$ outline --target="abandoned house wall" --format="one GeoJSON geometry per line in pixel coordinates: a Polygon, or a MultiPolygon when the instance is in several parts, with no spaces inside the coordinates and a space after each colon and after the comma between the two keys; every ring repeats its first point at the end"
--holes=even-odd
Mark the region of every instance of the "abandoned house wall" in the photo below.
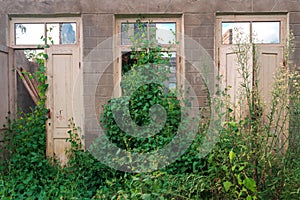
{"type": "MultiPolygon", "coordinates": [[[[84,122],[85,142],[87,146],[92,143],[93,139],[99,134],[99,122],[97,122],[102,105],[112,96],[114,72],[113,61],[113,48],[109,43],[107,49],[96,49],[100,44],[113,36],[116,24],[115,20],[118,15],[145,14],[159,14],[163,15],[178,14],[182,16],[184,34],[190,37],[204,47],[204,48],[214,60],[215,52],[215,22],[217,13],[242,13],[249,14],[254,13],[269,14],[281,12],[288,13],[289,19],[289,28],[293,31],[295,36],[296,50],[293,59],[294,64],[300,65],[300,1],[296,0],[191,0],[172,0],[168,1],[164,0],[127,0],[129,1],[119,0],[112,1],[106,0],[15,0],[11,1],[7,0],[0,0],[0,44],[4,45],[8,45],[8,32],[9,16],[41,17],[70,16],[73,14],[79,14],[82,20],[81,43],[82,47],[81,51],[82,55],[83,79],[84,122]],[[101,60],[97,57],[97,53],[105,54],[105,59],[101,60]],[[103,74],[101,80],[99,80],[99,74],[103,74]]],[[[195,74],[195,70],[186,63],[185,70],[185,75],[197,90],[199,102],[205,106],[207,103],[207,92],[200,79],[195,74]]]]}

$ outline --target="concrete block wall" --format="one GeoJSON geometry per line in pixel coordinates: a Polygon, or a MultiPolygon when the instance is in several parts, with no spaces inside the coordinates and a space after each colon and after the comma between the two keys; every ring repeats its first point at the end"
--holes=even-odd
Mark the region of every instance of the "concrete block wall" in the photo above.
{"type": "MultiPolygon", "coordinates": [[[[209,56],[214,60],[215,44],[215,25],[216,13],[221,12],[242,13],[240,12],[272,14],[274,12],[289,12],[289,28],[294,31],[295,36],[296,50],[293,59],[294,63],[300,66],[300,0],[189,0],[172,0],[168,1],[164,0],[117,0],[113,1],[105,0],[15,0],[11,1],[5,0],[0,0],[0,44],[7,45],[8,37],[8,33],[9,15],[13,14],[36,17],[50,16],[70,16],[70,14],[77,14],[81,15],[82,21],[82,33],[81,37],[82,47],[83,87],[85,124],[84,128],[85,132],[86,143],[87,147],[99,133],[99,114],[102,110],[101,107],[112,95],[114,70],[112,62],[114,61],[113,54],[113,44],[106,40],[114,35],[115,14],[182,14],[183,20],[184,34],[190,37],[197,42],[207,51],[209,56]],[[106,41],[107,45],[103,48],[97,48],[103,45],[106,41]]],[[[207,91],[203,85],[203,81],[200,74],[196,72],[192,65],[186,62],[185,69],[185,74],[188,81],[193,84],[193,88],[199,93],[197,97],[198,101],[203,105],[207,105],[207,91]]],[[[191,50],[190,54],[191,58],[197,57],[197,54],[191,50]]]]}
{"type": "MultiPolygon", "coordinates": [[[[100,133],[100,114],[102,111],[102,106],[106,103],[108,99],[112,98],[113,84],[113,40],[111,38],[114,32],[114,14],[91,14],[87,13],[82,15],[83,43],[83,72],[84,92],[85,128],[85,145],[88,147],[100,133]]],[[[89,5],[87,6],[92,8],[94,6],[89,5]]]]}

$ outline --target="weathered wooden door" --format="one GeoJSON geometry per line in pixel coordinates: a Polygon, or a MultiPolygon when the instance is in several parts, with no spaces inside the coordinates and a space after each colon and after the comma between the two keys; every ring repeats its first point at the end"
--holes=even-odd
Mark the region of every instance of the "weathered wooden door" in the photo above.
{"type": "MultiPolygon", "coordinates": [[[[81,106],[80,101],[81,87],[77,87],[81,85],[81,72],[79,60],[80,56],[79,53],[79,49],[77,45],[56,45],[58,46],[53,46],[46,50],[49,57],[46,64],[47,68],[48,84],[47,105],[50,110],[50,118],[47,124],[47,156],[55,156],[63,164],[67,162],[67,157],[65,153],[66,149],[70,147],[70,143],[65,140],[69,137],[68,131],[69,131],[70,120],[74,118],[74,111],[75,107],[80,110],[81,106]]],[[[81,120],[78,116],[77,119],[74,119],[77,126],[81,126],[81,120]]]]}
{"type": "MultiPolygon", "coordinates": [[[[264,100],[268,103],[271,99],[271,92],[274,81],[274,76],[277,68],[279,67],[283,60],[283,46],[270,46],[256,45],[257,61],[259,73],[258,77],[253,77],[253,60],[252,49],[247,54],[248,59],[247,70],[249,72],[250,88],[254,78],[259,80],[259,91],[264,100]]],[[[235,49],[234,45],[227,45],[220,48],[219,51],[220,55],[219,60],[219,73],[223,78],[223,87],[232,87],[229,91],[230,97],[232,103],[237,103],[239,97],[238,97],[243,79],[241,73],[241,66],[238,62],[237,53],[235,49]]]]}
{"type": "MultiPolygon", "coordinates": [[[[9,113],[14,114],[15,104],[15,73],[12,69],[13,59],[13,50],[7,47],[0,45],[0,132],[6,129],[2,126],[7,123],[6,118],[8,115],[9,117],[9,113]]],[[[2,144],[2,139],[0,134],[0,147],[2,144]]]]}
{"type": "MultiPolygon", "coordinates": [[[[238,62],[237,49],[234,45],[225,45],[219,48],[219,62],[218,66],[219,70],[219,74],[222,79],[222,87],[223,91],[226,87],[228,90],[228,94],[230,97],[229,101],[234,105],[238,105],[242,106],[245,105],[245,101],[244,97],[245,97],[243,93],[244,89],[242,86],[245,82],[244,78],[243,78],[241,66],[238,62]]],[[[244,71],[248,71],[246,72],[249,73],[249,77],[247,79],[246,83],[248,83],[248,87],[252,87],[253,76],[252,59],[251,49],[250,52],[239,52],[246,55],[243,60],[245,65],[244,71]]]]}
{"type": "Polygon", "coordinates": [[[223,76],[223,86],[231,86],[231,90],[229,92],[231,102],[236,104],[238,99],[239,89],[241,85],[241,75],[238,71],[241,67],[241,62],[237,60],[236,49],[246,49],[247,53],[245,54],[248,59],[244,59],[243,62],[247,62],[247,70],[249,73],[250,87],[254,80],[259,80],[259,93],[268,106],[271,99],[271,91],[274,81],[274,74],[277,67],[279,67],[283,59],[283,46],[285,45],[288,29],[287,20],[287,16],[283,14],[279,14],[277,15],[221,15],[217,16],[216,25],[216,58],[219,69],[219,74],[223,76]],[[259,68],[259,74],[257,78],[253,71],[253,63],[257,60],[259,68]],[[255,43],[255,49],[252,48],[251,42],[255,43]]]}
{"type": "MultiPolygon", "coordinates": [[[[251,89],[254,79],[258,79],[258,86],[259,92],[262,98],[266,102],[271,102],[271,93],[274,81],[274,76],[277,68],[279,67],[283,60],[283,46],[277,45],[278,46],[256,45],[257,61],[259,73],[257,78],[253,76],[253,59],[252,50],[248,51],[247,69],[246,69],[249,73],[249,86],[251,89]]],[[[234,45],[227,45],[220,48],[219,51],[220,55],[219,60],[219,73],[222,77],[223,84],[223,88],[230,87],[228,94],[230,95],[230,102],[236,104],[240,100],[241,96],[241,84],[243,83],[243,79],[241,73],[241,66],[238,62],[237,53],[235,49],[234,45]]]]}
{"type": "Polygon", "coordinates": [[[219,69],[219,74],[223,76],[222,83],[223,89],[227,86],[232,86],[228,93],[230,96],[229,102],[235,105],[239,104],[234,110],[234,117],[244,117],[250,113],[246,103],[245,95],[240,91],[243,79],[239,71],[241,68],[241,63],[237,58],[237,53],[236,49],[240,49],[240,45],[248,45],[246,56],[248,60],[244,58],[244,62],[247,62],[248,79],[248,88],[254,87],[254,81],[258,81],[258,91],[260,98],[262,109],[262,117],[258,119],[266,125],[270,126],[268,135],[276,139],[275,143],[272,141],[273,148],[278,148],[278,150],[286,150],[288,145],[288,130],[289,122],[287,110],[288,103],[288,94],[283,94],[287,97],[280,97],[286,99],[276,108],[272,108],[272,92],[275,81],[275,74],[277,70],[282,64],[284,58],[283,53],[288,33],[288,17],[286,14],[270,15],[243,15],[235,14],[233,15],[221,14],[216,17],[216,49],[215,53],[216,63],[219,69]],[[258,74],[256,73],[253,64],[258,67],[258,74]],[[253,47],[252,43],[256,44],[253,47]]]}
{"type": "Polygon", "coordinates": [[[15,110],[15,83],[15,75],[16,75],[14,70],[13,69],[13,51],[11,48],[0,45],[0,106],[0,130],[3,130],[3,124],[7,123],[6,122],[6,118],[8,115],[8,113],[14,114],[15,110]]]}

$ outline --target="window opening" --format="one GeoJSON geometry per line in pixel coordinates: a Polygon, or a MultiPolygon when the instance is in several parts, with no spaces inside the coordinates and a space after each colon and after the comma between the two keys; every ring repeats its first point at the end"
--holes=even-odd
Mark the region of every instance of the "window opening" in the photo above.
{"type": "Polygon", "coordinates": [[[119,19],[119,23],[120,39],[118,43],[119,44],[118,48],[120,52],[119,54],[122,58],[120,68],[121,66],[121,77],[132,69],[133,65],[137,64],[137,60],[136,56],[140,56],[145,52],[146,57],[148,52],[153,50],[152,47],[160,47],[162,51],[161,52],[161,56],[166,62],[160,67],[165,67],[168,72],[168,80],[164,83],[165,87],[174,90],[176,89],[179,81],[177,78],[177,72],[179,69],[178,65],[179,65],[177,57],[179,49],[179,46],[177,41],[178,23],[177,19],[150,19],[148,22],[144,21],[131,21],[132,19],[127,20],[125,19],[119,19]],[[142,46],[143,49],[140,49],[139,46],[142,46]],[[148,46],[150,48],[144,48],[148,46]],[[134,55],[139,54],[141,55],[134,55]]]}
{"type": "Polygon", "coordinates": [[[155,23],[151,22],[147,23],[131,23],[125,22],[121,24],[121,32],[122,30],[121,43],[123,45],[132,45],[130,38],[134,37],[135,38],[139,38],[156,41],[157,44],[175,44],[176,40],[176,23],[170,22],[161,22],[155,23]]]}

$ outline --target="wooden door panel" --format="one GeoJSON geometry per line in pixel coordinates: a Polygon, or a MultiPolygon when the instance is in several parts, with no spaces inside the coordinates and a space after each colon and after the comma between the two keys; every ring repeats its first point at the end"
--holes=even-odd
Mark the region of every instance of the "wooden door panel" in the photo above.
{"type": "Polygon", "coordinates": [[[228,93],[230,96],[230,101],[235,104],[237,103],[239,96],[238,92],[240,87],[241,81],[241,76],[238,72],[238,67],[236,55],[234,52],[230,52],[232,53],[226,53],[226,87],[231,87],[231,88],[228,93]]]}
{"type": "MultiPolygon", "coordinates": [[[[270,102],[271,98],[271,91],[273,86],[274,80],[274,75],[276,68],[280,66],[283,58],[283,47],[273,47],[265,46],[267,47],[260,46],[257,47],[258,51],[259,77],[258,76],[259,82],[259,88],[260,94],[265,102],[270,102]]],[[[236,53],[232,50],[234,46],[228,46],[220,48],[220,73],[223,77],[223,83],[224,81],[223,87],[226,86],[226,87],[230,86],[232,87],[229,93],[231,96],[231,102],[234,103],[238,98],[238,94],[241,87],[241,84],[243,80],[241,75],[238,71],[240,67],[237,62],[236,53]]],[[[250,51],[249,56],[249,68],[248,70],[250,74],[250,81],[249,86],[252,86],[253,77],[252,70],[253,72],[253,67],[251,63],[252,56],[250,51]]]]}
{"type": "MultiPolygon", "coordinates": [[[[228,92],[226,93],[231,96],[230,97],[229,101],[234,105],[240,107],[244,107],[245,103],[245,98],[244,100],[245,95],[243,94],[244,90],[241,85],[244,81],[241,74],[241,67],[239,63],[238,62],[237,53],[236,53],[233,45],[227,45],[220,48],[220,50],[219,55],[220,53],[219,62],[220,60],[219,68],[219,72],[222,77],[222,91],[226,88],[230,88],[228,92]]],[[[251,63],[252,57],[251,52],[248,52],[248,63],[247,70],[250,75],[249,78],[249,87],[252,87],[252,80],[253,76],[252,71],[252,67],[251,63]]]]}
{"type": "MultiPolygon", "coordinates": [[[[52,56],[54,69],[53,67],[53,76],[55,80],[53,83],[53,94],[54,117],[55,123],[54,121],[55,128],[67,128],[69,122],[68,120],[72,118],[72,82],[73,84],[72,75],[72,54],[68,54],[58,55],[54,54],[52,56]]],[[[53,133],[56,134],[56,131],[53,133]]]]}
{"type": "Polygon", "coordinates": [[[58,139],[60,138],[55,138],[54,141],[53,145],[53,150],[55,154],[59,160],[62,165],[63,163],[63,165],[67,163],[68,159],[67,154],[66,156],[65,151],[71,147],[70,143],[66,141],[66,138],[58,139]]]}
{"type": "MultiPolygon", "coordinates": [[[[50,109],[51,117],[48,124],[47,131],[47,156],[55,156],[63,164],[67,163],[67,158],[65,152],[70,146],[69,142],[66,142],[66,140],[69,136],[68,131],[70,130],[69,126],[74,114],[73,110],[74,98],[74,91],[75,82],[79,79],[80,75],[79,62],[79,51],[78,47],[74,45],[75,46],[54,46],[46,50],[49,57],[47,63],[48,86],[47,99],[47,105],[50,109]]],[[[76,93],[81,91],[75,91],[76,93]]]]}
{"type": "MultiPolygon", "coordinates": [[[[279,66],[282,65],[283,59],[283,47],[277,46],[279,47],[265,47],[261,46],[257,48],[259,52],[258,61],[260,67],[259,80],[259,92],[261,96],[264,103],[264,109],[263,120],[269,123],[269,119],[266,115],[271,112],[272,98],[272,93],[275,80],[275,74],[279,66]]],[[[275,134],[275,147],[279,149],[283,152],[287,151],[288,145],[288,128],[289,124],[288,115],[286,108],[288,105],[288,101],[280,101],[279,106],[275,109],[275,113],[273,117],[273,122],[270,128],[272,133],[275,134]],[[286,104],[280,104],[284,102],[286,104]]],[[[288,99],[288,96],[284,97],[288,99]]]]}
{"type": "Polygon", "coordinates": [[[258,47],[258,52],[259,75],[258,80],[259,78],[259,92],[266,105],[270,105],[271,101],[272,93],[271,95],[273,85],[274,83],[274,77],[276,70],[280,65],[282,63],[283,57],[283,47],[266,47],[260,46],[262,47],[258,47]]]}

